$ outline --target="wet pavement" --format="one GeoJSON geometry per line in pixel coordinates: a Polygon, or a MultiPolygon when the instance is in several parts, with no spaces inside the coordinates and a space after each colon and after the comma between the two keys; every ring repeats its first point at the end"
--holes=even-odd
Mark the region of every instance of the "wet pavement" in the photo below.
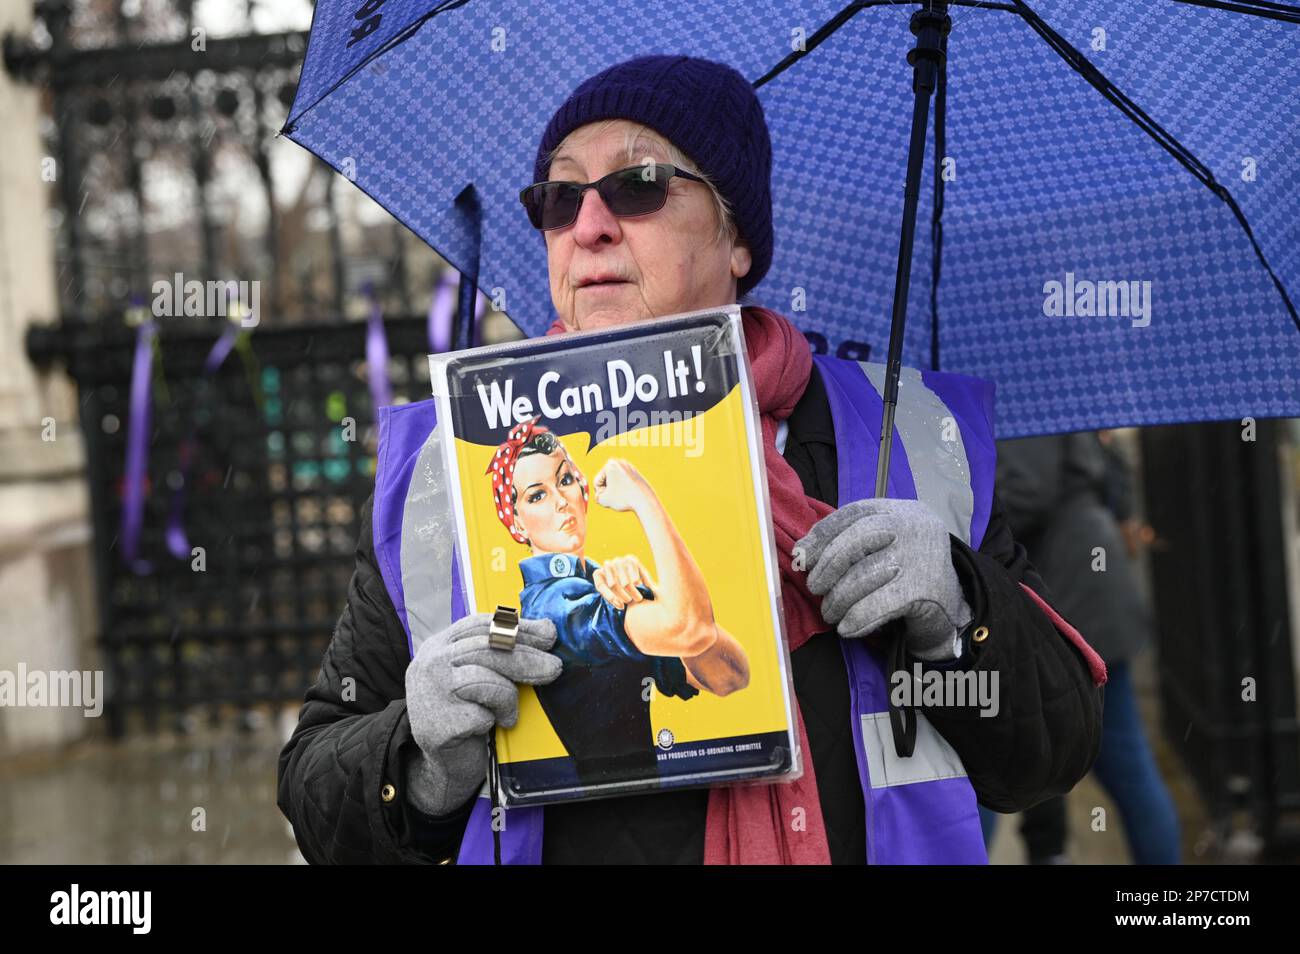
{"type": "MultiPolygon", "coordinates": [[[[1252,861],[1250,847],[1239,838],[1227,845],[1214,835],[1205,808],[1177,754],[1159,731],[1159,703],[1154,656],[1147,652],[1133,662],[1134,681],[1149,741],[1178,813],[1181,826],[1183,864],[1226,863],[1252,861]]],[[[1119,865],[1131,864],[1122,818],[1116,806],[1094,776],[1090,774],[1079,783],[1067,798],[1068,833],[1066,851],[1071,863],[1119,865]],[[1105,831],[1095,831],[1092,826],[1093,810],[1099,806],[1105,808],[1105,831]]],[[[1019,834],[1021,815],[1001,815],[990,850],[990,861],[995,864],[1025,864],[1024,844],[1019,834]]]]}
{"type": "MultiPolygon", "coordinates": [[[[102,740],[87,741],[53,757],[28,758],[0,766],[0,863],[83,864],[272,864],[303,863],[286,820],[276,806],[276,760],[282,744],[283,724],[268,718],[251,732],[203,729],[189,735],[141,733],[119,743],[102,740]]],[[[289,714],[289,728],[296,719],[296,706],[289,714]]]]}
{"type": "MultiPolygon", "coordinates": [[[[55,756],[30,757],[0,765],[0,863],[265,864],[303,863],[287,823],[276,806],[276,759],[297,718],[297,705],[265,715],[252,731],[200,729],[188,735],[138,733],[123,742],[87,741],[55,756]]],[[[1075,864],[1127,864],[1129,860],[1119,813],[1091,775],[1069,796],[1069,855],[1075,864]],[[1093,807],[1107,807],[1108,830],[1095,833],[1089,824],[1093,807]]],[[[1212,838],[1204,810],[1174,752],[1158,733],[1148,732],[1180,812],[1186,863],[1250,860],[1248,854],[1212,838]]],[[[1023,864],[1023,844],[1018,834],[1019,816],[1002,816],[990,856],[995,864],[1023,864]]],[[[1148,727],[1159,726],[1150,658],[1136,667],[1135,674],[1148,727]]]]}

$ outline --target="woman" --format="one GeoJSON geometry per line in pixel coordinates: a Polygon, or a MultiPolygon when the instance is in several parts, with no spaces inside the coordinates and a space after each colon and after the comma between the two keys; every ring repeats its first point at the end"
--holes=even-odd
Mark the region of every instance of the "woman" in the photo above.
{"type": "Polygon", "coordinates": [[[538,698],[584,784],[592,785],[654,774],[657,768],[645,681],[652,680],[661,694],[689,699],[703,689],[721,696],[745,687],[748,681],[748,660],[740,644],[715,620],[704,577],[654,490],[627,460],[611,459],[594,480],[596,504],[635,515],[640,520],[661,578],[655,582],[636,556],[619,557],[599,565],[586,558],[588,485],[562,443],[534,418],[516,425],[494,454],[486,473],[493,476],[494,505],[513,540],[529,547],[532,555],[521,562],[520,612],[523,618],[551,620],[558,634],[553,653],[563,662],[562,676],[537,689],[538,698]]]}
{"type": "MultiPolygon", "coordinates": [[[[507,813],[506,831],[485,828],[486,732],[517,717],[517,682],[546,685],[560,673],[552,622],[524,618],[514,654],[489,650],[486,617],[467,616],[424,638],[410,663],[390,558],[376,551],[367,507],[348,605],[280,763],[280,807],[291,821],[304,855],[312,862],[443,862],[487,859],[552,862],[887,863],[986,861],[975,802],[1009,813],[1070,790],[1098,755],[1103,666],[1075,629],[1051,609],[1044,585],[1011,535],[992,487],[989,414],[967,415],[949,376],[930,376],[900,390],[951,409],[969,440],[934,444],[891,467],[891,488],[912,487],[917,499],[861,499],[859,474],[872,441],[844,410],[849,399],[867,421],[873,392],[858,364],[813,358],[803,335],[775,311],[751,305],[741,311],[762,425],[764,461],[772,509],[805,772],[796,782],[739,788],[688,789],[547,806],[540,817],[507,813]],[[894,719],[863,695],[880,688],[884,663],[863,637],[883,638],[906,650],[908,665],[1002,676],[1000,707],[992,719],[962,707],[928,708],[895,743],[908,758],[879,743],[894,719]],[[343,678],[359,675],[354,702],[341,693],[343,678]]],[[[761,106],[749,83],[729,66],[682,56],[649,56],[617,64],[582,83],[556,112],[542,136],[523,204],[545,241],[557,335],[736,302],[760,282],[772,261],[771,145],[761,106]]],[[[388,513],[393,484],[383,481],[374,498],[388,513]]]]}

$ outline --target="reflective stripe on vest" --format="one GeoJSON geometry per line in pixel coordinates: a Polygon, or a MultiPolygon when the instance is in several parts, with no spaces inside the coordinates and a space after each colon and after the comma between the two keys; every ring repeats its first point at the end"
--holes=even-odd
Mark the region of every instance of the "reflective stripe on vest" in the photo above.
{"type": "MultiPolygon", "coordinates": [[[[856,715],[854,742],[866,813],[867,864],[987,864],[975,794],[957,753],[918,709],[916,746],[910,758],[898,758],[888,720],[889,684],[885,653],[860,639],[839,639],[850,681],[852,710],[856,715]]],[[[950,533],[976,548],[982,540],[990,512],[995,463],[992,418],[992,386],[965,376],[905,369],[901,371],[887,489],[889,497],[922,500],[944,521],[950,533]]],[[[834,423],[838,473],[839,506],[874,495],[883,403],[884,365],[817,356],[834,423]]]]}
{"type": "MultiPolygon", "coordinates": [[[[850,682],[855,750],[866,811],[868,864],[962,864],[987,862],[973,790],[956,753],[918,710],[917,745],[911,758],[897,758],[888,724],[888,685],[884,655],[861,640],[840,639],[850,682]]],[[[412,656],[423,640],[465,614],[453,542],[454,526],[442,469],[436,415],[431,400],[380,409],[379,454],[373,512],[375,550],[381,573],[405,631],[412,656]]],[[[972,377],[904,368],[900,380],[888,490],[890,497],[923,500],[942,518],[952,533],[977,549],[986,528],[991,506],[995,460],[992,384],[972,377]]],[[[825,384],[836,436],[840,505],[873,496],[882,407],[883,365],[815,356],[825,384]]],[[[499,809],[501,861],[506,864],[539,864],[542,856],[543,807],[499,809]]],[[[471,812],[458,857],[459,864],[494,864],[493,816],[485,784],[471,812]]]]}

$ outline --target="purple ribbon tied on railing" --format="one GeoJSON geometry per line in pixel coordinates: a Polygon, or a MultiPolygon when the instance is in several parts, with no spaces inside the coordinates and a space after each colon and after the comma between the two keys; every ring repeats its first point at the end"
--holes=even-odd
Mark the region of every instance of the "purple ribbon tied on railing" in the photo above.
{"type": "Polygon", "coordinates": [[[132,571],[138,575],[147,575],[154,568],[149,561],[139,558],[139,545],[144,512],[145,486],[148,479],[148,448],[151,441],[152,411],[152,374],[153,352],[157,329],[144,307],[142,298],[133,295],[127,314],[127,321],[137,325],[129,394],[125,468],[123,483],[123,496],[119,536],[123,558],[132,571]]]}
{"type": "MultiPolygon", "coordinates": [[[[443,353],[450,350],[453,325],[455,321],[455,309],[461,277],[459,272],[448,268],[442,274],[434,292],[428,317],[428,338],[431,353],[443,353]]],[[[475,322],[480,321],[487,305],[487,299],[480,290],[476,297],[475,322]]]]}
{"type": "Polygon", "coordinates": [[[374,283],[367,282],[363,288],[363,293],[370,303],[366,340],[366,359],[368,384],[376,420],[378,416],[378,409],[392,404],[392,394],[388,371],[389,351],[383,319],[383,312],[374,283]]]}

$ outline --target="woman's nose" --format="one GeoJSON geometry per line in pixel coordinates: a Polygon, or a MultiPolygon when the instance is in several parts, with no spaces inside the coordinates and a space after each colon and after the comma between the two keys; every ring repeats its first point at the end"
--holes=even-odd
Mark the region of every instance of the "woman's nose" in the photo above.
{"type": "Polygon", "coordinates": [[[620,234],[620,227],[617,216],[612,213],[596,188],[585,190],[583,195],[577,218],[574,224],[574,239],[581,245],[589,247],[607,241],[614,241],[620,234]]]}

